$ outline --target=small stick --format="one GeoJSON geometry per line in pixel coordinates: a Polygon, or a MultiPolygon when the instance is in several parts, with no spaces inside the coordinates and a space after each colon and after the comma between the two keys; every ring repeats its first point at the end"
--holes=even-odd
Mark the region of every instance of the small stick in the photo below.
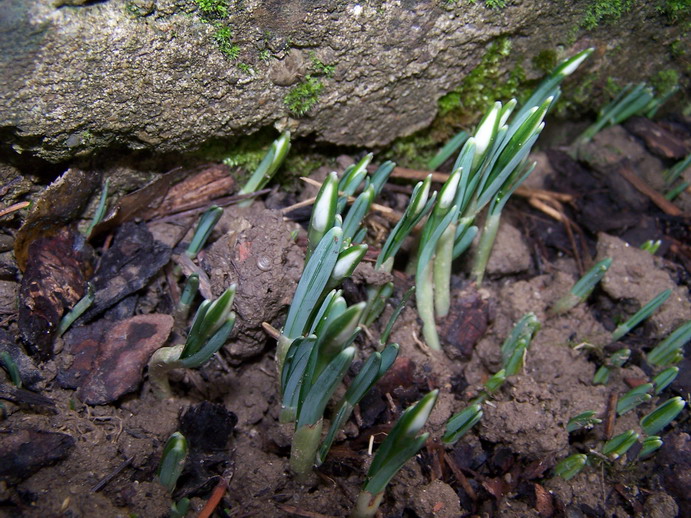
{"type": "MultiPolygon", "coordinates": [[[[432,181],[438,183],[444,183],[448,179],[450,175],[446,173],[442,173],[427,171],[409,169],[401,167],[395,167],[389,177],[396,178],[416,180],[423,181],[428,175],[432,174],[432,181]]],[[[520,196],[530,198],[536,198],[544,200],[556,200],[562,202],[572,202],[574,197],[569,194],[539,189],[532,189],[521,185],[514,193],[520,196]]]]}
{"type": "Polygon", "coordinates": [[[203,508],[200,512],[197,518],[207,518],[211,517],[211,516],[222,499],[226,491],[227,491],[228,485],[225,479],[221,477],[218,483],[213,490],[211,495],[209,499],[203,508]]]}
{"type": "Polygon", "coordinates": [[[297,209],[311,205],[316,201],[316,197],[312,197],[284,208],[279,211],[285,215],[297,209]]]}
{"type": "Polygon", "coordinates": [[[432,481],[437,480],[441,480],[443,476],[442,469],[442,462],[444,454],[443,447],[437,442],[429,440],[426,445],[427,452],[431,455],[430,472],[430,477],[432,481]]]}
{"type": "Polygon", "coordinates": [[[448,453],[444,453],[444,461],[449,467],[453,473],[455,477],[471,500],[476,501],[477,499],[477,495],[460,468],[458,466],[455,461],[448,453]]]}
{"type": "Polygon", "coordinates": [[[218,198],[211,200],[205,199],[200,201],[191,208],[176,212],[160,217],[153,217],[151,221],[166,222],[176,221],[183,218],[200,214],[207,210],[209,206],[209,202],[213,201],[215,205],[223,207],[245,200],[245,199],[257,197],[271,192],[271,188],[267,188],[250,193],[240,195],[240,194],[218,198]]]}
{"type": "Polygon", "coordinates": [[[426,179],[428,175],[432,174],[432,181],[438,183],[445,183],[450,174],[434,172],[417,170],[400,167],[395,167],[389,177],[422,181],[426,179]]]}
{"type": "Polygon", "coordinates": [[[607,403],[606,414],[604,432],[605,439],[608,440],[612,438],[613,434],[616,416],[616,408],[618,399],[618,395],[616,391],[612,390],[609,395],[607,403]]]}
{"type": "Polygon", "coordinates": [[[31,203],[29,201],[25,201],[23,202],[19,202],[12,205],[4,209],[0,210],[0,217],[1,217],[21,209],[28,207],[31,203]]]}
{"type": "Polygon", "coordinates": [[[109,474],[102,479],[90,489],[93,493],[98,492],[102,489],[119,474],[127,467],[130,465],[134,458],[132,455],[117,467],[109,474]]]}
{"type": "Polygon", "coordinates": [[[270,324],[267,322],[262,322],[262,327],[267,335],[276,340],[280,337],[280,331],[275,328],[270,324]]]}
{"type": "Polygon", "coordinates": [[[653,203],[659,207],[665,213],[672,216],[680,216],[683,214],[680,209],[650,186],[642,179],[633,172],[628,162],[626,161],[616,168],[616,171],[641,193],[649,197],[653,203]]]}

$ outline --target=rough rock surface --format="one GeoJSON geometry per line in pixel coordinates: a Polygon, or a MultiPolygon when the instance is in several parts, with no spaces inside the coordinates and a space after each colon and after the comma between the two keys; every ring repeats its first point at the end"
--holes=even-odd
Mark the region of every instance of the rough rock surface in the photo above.
{"type": "Polygon", "coordinates": [[[227,14],[203,15],[193,0],[63,1],[7,0],[0,20],[0,140],[6,153],[28,153],[57,163],[101,149],[149,150],[157,153],[187,151],[273,126],[335,144],[377,147],[428,125],[436,115],[438,98],[456,87],[477,66],[492,41],[501,36],[512,38],[512,52],[495,65],[505,71],[521,63],[530,79],[542,74],[530,62],[541,50],[556,50],[566,55],[591,45],[599,50],[584,73],[597,73],[603,80],[611,73],[623,81],[646,78],[669,64],[668,47],[681,30],[655,10],[653,3],[638,3],[617,22],[588,31],[579,28],[589,1],[512,0],[502,9],[490,9],[485,2],[426,0],[385,0],[370,2],[311,0],[227,1],[227,14]],[[285,97],[311,78],[322,86],[311,107],[303,104],[304,116],[290,111],[285,97]],[[642,54],[647,57],[632,68],[626,63],[642,54]]]}

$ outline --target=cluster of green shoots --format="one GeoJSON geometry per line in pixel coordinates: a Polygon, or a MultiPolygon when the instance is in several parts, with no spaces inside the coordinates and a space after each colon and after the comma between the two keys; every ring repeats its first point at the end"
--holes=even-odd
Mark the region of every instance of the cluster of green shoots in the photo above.
{"type": "MultiPolygon", "coordinates": [[[[415,275],[417,290],[416,296],[418,311],[423,322],[423,333],[426,343],[433,349],[441,349],[436,327],[436,318],[447,316],[450,306],[450,279],[452,262],[468,249],[476,234],[480,235],[471,275],[478,283],[482,282],[489,257],[498,230],[502,212],[509,198],[536,166],[527,162],[528,155],[544,127],[544,117],[559,95],[561,81],[576,70],[593,50],[587,49],[561,63],[537,88],[525,104],[514,113],[517,104],[514,99],[505,104],[497,102],[482,119],[473,136],[465,141],[448,179],[442,187],[419,238],[415,275]],[[481,232],[475,224],[484,213],[484,222],[481,232]]],[[[460,146],[464,138],[461,133],[453,139],[454,145],[460,146]]],[[[441,156],[452,151],[450,146],[442,150],[441,156]]]]}
{"type": "Polygon", "coordinates": [[[624,87],[611,102],[604,106],[599,112],[597,120],[580,135],[578,142],[584,143],[589,141],[602,129],[620,124],[632,116],[639,115],[650,118],[654,116],[657,110],[680,88],[677,86],[657,97],[652,87],[643,82],[636,85],[629,84],[624,87]]]}
{"type": "MultiPolygon", "coordinates": [[[[362,325],[369,325],[377,319],[393,291],[392,283],[369,287],[367,301],[348,306],[338,286],[349,277],[366,253],[364,219],[395,164],[384,162],[370,177],[366,171],[372,156],[368,155],[340,175],[329,173],[316,198],[309,226],[305,267],[282,329],[276,333],[282,407],[280,421],[294,423],[290,466],[300,480],[324,460],[335,437],[355,406],[394,362],[399,346],[386,343],[393,323],[412,290],[408,292],[390,319],[376,352],[369,356],[337,405],[327,433],[322,439],[325,409],[335,390],[340,385],[356,353],[354,344],[362,325]]],[[[483,119],[471,139],[462,133],[444,148],[437,160],[444,160],[461,148],[451,174],[438,193],[431,192],[431,176],[415,185],[406,209],[386,240],[375,263],[375,270],[391,273],[396,255],[407,238],[419,230],[417,252],[414,259],[418,309],[423,321],[425,340],[432,349],[440,349],[434,318],[449,313],[451,262],[465,251],[479,231],[475,224],[481,213],[487,212],[473,274],[481,282],[497,230],[501,212],[511,194],[535,167],[527,163],[527,157],[544,126],[543,118],[559,94],[559,84],[592,52],[590,48],[563,62],[543,82],[525,105],[514,114],[517,102],[496,103],[483,119]]],[[[436,399],[436,390],[405,412],[379,450],[370,470],[353,516],[374,516],[387,482],[422,445],[426,436],[417,437],[436,399]]],[[[526,351],[539,324],[533,315],[527,315],[516,327],[503,348],[505,367],[488,382],[487,391],[470,406],[476,409],[507,377],[521,370],[526,351]]]]}
{"type": "MultiPolygon", "coordinates": [[[[602,462],[611,462],[621,458],[640,440],[640,447],[636,459],[646,458],[662,446],[663,442],[658,433],[674,420],[684,408],[686,403],[681,397],[671,397],[643,416],[639,422],[641,433],[631,429],[617,435],[602,444],[599,451],[591,450],[585,453],[576,453],[560,461],[555,467],[555,473],[568,481],[579,473],[586,465],[602,462]]],[[[647,354],[646,358],[654,373],[651,382],[638,385],[620,396],[617,401],[616,410],[617,415],[621,416],[650,401],[654,395],[658,396],[672,383],[679,373],[679,369],[674,365],[683,359],[683,347],[691,338],[691,321],[687,321],[672,332],[647,354]]],[[[669,298],[672,290],[663,290],[632,316],[616,328],[612,335],[612,341],[617,341],[647,318],[669,298]]],[[[609,357],[606,365],[601,366],[596,373],[593,382],[597,384],[607,384],[612,369],[623,367],[632,352],[627,348],[622,348],[609,357]]],[[[566,430],[570,433],[583,429],[589,429],[601,422],[594,411],[587,411],[570,419],[566,430]]]]}
{"type": "Polygon", "coordinates": [[[338,430],[344,425],[355,406],[392,365],[398,353],[398,345],[392,343],[370,355],[338,404],[327,435],[322,442],[323,413],[333,393],[342,381],[355,355],[354,341],[360,331],[360,324],[367,306],[365,302],[348,306],[338,287],[343,280],[350,276],[367,251],[363,221],[376,195],[381,189],[393,167],[391,163],[383,164],[370,178],[366,169],[372,157],[368,155],[358,163],[346,170],[340,179],[332,172],[323,183],[316,199],[308,231],[308,245],[305,268],[297,288],[284,325],[278,337],[277,359],[282,399],[281,422],[295,422],[290,464],[298,478],[304,478],[315,464],[323,462],[338,430]],[[346,213],[349,198],[359,187],[363,188],[346,213]]]}
{"type": "MultiPolygon", "coordinates": [[[[336,402],[327,433],[323,435],[325,409],[335,390],[341,383],[356,354],[354,343],[364,322],[376,319],[394,287],[386,284],[383,290],[372,286],[369,300],[348,306],[339,288],[340,283],[352,273],[367,252],[363,219],[394,166],[391,162],[383,163],[370,177],[366,168],[373,156],[367,155],[361,161],[347,169],[339,179],[336,173],[330,173],[323,183],[316,198],[308,230],[308,242],[305,267],[299,282],[284,325],[278,336],[277,361],[279,371],[282,403],[280,421],[295,424],[289,464],[299,480],[308,476],[313,466],[321,464],[326,458],[338,431],[343,428],[354,408],[394,363],[400,349],[396,343],[387,344],[388,335],[405,302],[413,291],[408,292],[391,316],[379,340],[376,350],[367,357],[359,371],[349,383],[343,396],[336,402]],[[360,194],[352,198],[359,188],[360,194]]],[[[370,467],[364,487],[353,513],[354,517],[374,516],[382,498],[386,485],[409,458],[415,455],[426,441],[427,434],[418,435],[434,405],[438,392],[433,391],[403,413],[379,449],[370,467]]],[[[380,254],[377,264],[390,271],[393,258],[407,232],[411,230],[420,211],[413,207],[399,225],[402,230],[392,232],[399,237],[389,241],[380,254]]],[[[417,185],[414,197],[425,209],[430,180],[417,185]]]]}

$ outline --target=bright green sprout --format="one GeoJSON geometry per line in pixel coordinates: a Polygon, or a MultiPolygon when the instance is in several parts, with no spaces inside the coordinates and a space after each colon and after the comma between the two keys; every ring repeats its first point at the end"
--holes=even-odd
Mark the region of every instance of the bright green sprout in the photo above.
{"type": "Polygon", "coordinates": [[[398,318],[405,307],[410,298],[415,291],[415,287],[413,285],[405,292],[400,302],[396,306],[390,317],[384,330],[380,336],[379,341],[379,346],[383,347],[385,343],[387,343],[392,330],[395,323],[398,318]]]}
{"type": "Polygon", "coordinates": [[[161,484],[171,493],[173,492],[184,467],[188,452],[188,447],[186,439],[180,432],[174,432],[166,442],[157,473],[158,478],[161,484]]]}
{"type": "Polygon", "coordinates": [[[174,319],[176,325],[181,326],[186,321],[195,298],[198,292],[199,284],[199,275],[193,272],[187,279],[178,303],[175,310],[174,319]]]}
{"type": "Polygon", "coordinates": [[[204,246],[215,226],[223,213],[223,208],[216,206],[212,206],[205,211],[201,217],[193,235],[192,239],[185,252],[185,254],[191,259],[195,259],[199,252],[204,246]]]}
{"type": "Polygon", "coordinates": [[[669,190],[664,196],[668,201],[672,201],[675,199],[689,188],[689,182],[683,181],[674,187],[669,190]]]}
{"type": "Polygon", "coordinates": [[[585,466],[588,459],[585,454],[575,454],[561,460],[555,467],[554,471],[556,475],[568,481],[580,473],[585,466]]]}
{"type": "Polygon", "coordinates": [[[593,380],[593,384],[607,384],[609,380],[609,375],[612,368],[621,368],[628,360],[631,354],[630,348],[623,348],[611,354],[611,356],[607,359],[607,365],[601,366],[595,374],[593,380]]]}
{"type": "Polygon", "coordinates": [[[278,340],[277,361],[280,372],[282,368],[283,360],[292,341],[301,336],[308,330],[313,312],[322,301],[333,270],[337,262],[342,243],[342,229],[335,227],[329,230],[319,242],[306,264],[292,301],[281,335],[278,340]]]}
{"type": "Polygon", "coordinates": [[[659,367],[666,367],[683,360],[683,348],[688,341],[691,340],[691,321],[687,321],[675,330],[651,351],[647,356],[647,361],[652,365],[659,367]]]}
{"type": "Polygon", "coordinates": [[[235,321],[235,315],[231,309],[236,290],[236,285],[232,285],[219,297],[213,302],[206,300],[199,306],[185,343],[159,349],[151,356],[148,366],[149,378],[155,395],[160,398],[171,397],[172,393],[168,378],[168,371],[177,368],[198,368],[208,361],[225,343],[233,328],[235,321]]]}
{"type": "Polygon", "coordinates": [[[653,378],[653,382],[655,386],[655,393],[656,395],[660,393],[672,383],[676,378],[679,372],[679,367],[669,367],[658,374],[653,378]]]}
{"type": "Polygon", "coordinates": [[[348,167],[344,172],[339,181],[338,186],[339,195],[337,205],[337,211],[340,215],[345,208],[349,197],[353,196],[362,183],[367,177],[367,167],[373,158],[373,154],[369,153],[362,158],[359,162],[348,167]]]}
{"type": "MultiPolygon", "coordinates": [[[[298,479],[304,479],[310,472],[316,461],[323,424],[323,413],[330,398],[342,380],[355,354],[355,348],[350,346],[345,348],[328,363],[321,372],[314,372],[311,380],[304,376],[301,390],[302,400],[297,409],[296,428],[292,440],[290,466],[298,479]]],[[[308,362],[307,369],[311,367],[313,362],[308,362]]],[[[310,358],[314,357],[316,353],[311,353],[310,358]]],[[[318,350],[315,345],[312,350],[318,350]]]]}
{"type": "Polygon", "coordinates": [[[671,288],[666,290],[663,290],[625,322],[619,325],[612,334],[612,341],[616,341],[620,339],[641,322],[649,317],[668,299],[672,292],[671,288]]]}
{"type": "Polygon", "coordinates": [[[570,419],[567,424],[566,429],[568,433],[571,433],[578,430],[583,429],[591,429],[596,425],[602,422],[602,420],[595,417],[595,411],[586,411],[570,419]]]}
{"type": "Polygon", "coordinates": [[[486,395],[481,395],[482,400],[486,399],[487,397],[495,392],[502,386],[506,379],[506,373],[505,369],[502,369],[486,380],[484,386],[487,393],[486,395]]]}
{"type": "Polygon", "coordinates": [[[84,235],[89,239],[94,229],[103,219],[105,215],[107,207],[106,203],[108,194],[109,186],[109,179],[106,179],[96,211],[92,220],[84,235]]]}
{"type": "Polygon", "coordinates": [[[447,421],[444,435],[442,439],[444,443],[451,445],[458,441],[461,437],[480,421],[483,415],[482,408],[480,403],[473,403],[458,413],[454,415],[447,421]]]}
{"type": "Polygon", "coordinates": [[[330,449],[337,432],[344,427],[354,408],[394,363],[399,351],[399,344],[389,344],[381,353],[376,352],[369,356],[357,375],[350,384],[340,403],[336,406],[337,410],[332,418],[329,430],[319,450],[317,463],[321,464],[325,459],[330,449]]]}
{"type": "Polygon", "coordinates": [[[541,326],[534,314],[528,313],[521,318],[505,341],[501,348],[503,368],[488,379],[484,385],[484,390],[467,408],[447,420],[446,430],[442,440],[446,443],[454,443],[476,424],[480,421],[482,415],[481,404],[491,397],[503,384],[508,376],[518,374],[523,367],[525,357],[533,337],[541,326]]]}
{"type": "Polygon", "coordinates": [[[678,162],[674,165],[668,170],[663,173],[664,178],[665,182],[668,186],[675,182],[686,170],[691,164],[691,153],[682,160],[678,162]]]}
{"type": "Polygon", "coordinates": [[[646,383],[630,390],[619,398],[616,409],[618,414],[620,416],[632,410],[641,404],[648,401],[653,398],[649,393],[653,388],[653,383],[646,383]]]}
{"type": "Polygon", "coordinates": [[[57,336],[59,337],[63,335],[69,328],[92,304],[95,298],[95,294],[93,286],[91,283],[87,283],[87,292],[82,299],[80,299],[70,311],[70,312],[63,316],[57,328],[57,336]]]}
{"type": "Polygon", "coordinates": [[[465,131],[461,131],[448,141],[442,148],[427,164],[427,170],[434,171],[440,166],[454,153],[458,151],[467,140],[469,136],[465,131]]]}
{"type": "Polygon", "coordinates": [[[10,377],[13,384],[18,388],[22,388],[22,382],[19,370],[15,362],[8,352],[4,351],[0,353],[0,364],[6,371],[10,377]]]}
{"type": "Polygon", "coordinates": [[[506,372],[506,376],[512,376],[519,373],[522,369],[527,351],[536,332],[540,329],[541,325],[536,316],[532,313],[528,313],[522,317],[520,321],[515,325],[511,333],[507,338],[501,347],[502,357],[502,363],[506,372]]]}
{"type": "Polygon", "coordinates": [[[661,245],[661,240],[648,240],[641,244],[640,248],[647,251],[652,255],[653,255],[657,252],[661,245]]]}
{"type": "Polygon", "coordinates": [[[447,316],[450,306],[450,282],[452,261],[465,252],[478,232],[478,227],[472,224],[486,207],[488,211],[471,274],[479,284],[482,280],[499,225],[501,213],[509,198],[532,171],[533,166],[526,164],[527,157],[544,126],[543,118],[559,95],[559,85],[564,78],[572,73],[593,50],[588,49],[561,63],[536,89],[524,106],[513,115],[517,102],[513,99],[504,105],[498,102],[493,105],[478,125],[474,136],[465,141],[449,177],[440,191],[431,214],[425,224],[419,241],[415,272],[417,292],[416,296],[418,312],[423,323],[423,337],[431,349],[439,350],[441,346],[436,329],[436,317],[447,316]]]}
{"type": "Polygon", "coordinates": [[[308,250],[306,256],[306,263],[309,259],[313,251],[321,241],[323,236],[333,227],[336,219],[337,212],[338,190],[338,178],[336,172],[331,172],[323,183],[317,195],[314,205],[308,229],[308,250]]]}
{"type": "Polygon", "coordinates": [[[431,174],[423,181],[418,183],[414,188],[407,206],[402,217],[390,233],[382,247],[375,265],[375,269],[387,272],[391,272],[395,256],[402,245],[405,239],[412,231],[417,224],[429,213],[433,206],[436,199],[436,193],[432,194],[431,199],[429,194],[431,183],[431,174]]]}
{"type": "Polygon", "coordinates": [[[569,292],[555,303],[550,310],[551,315],[557,315],[565,313],[580,303],[586,300],[603,277],[611,265],[612,259],[606,258],[597,263],[580,279],[575,284],[569,292]]]}
{"type": "Polygon", "coordinates": [[[633,430],[629,430],[614,437],[605,443],[602,447],[602,454],[607,456],[615,460],[625,454],[636,442],[638,440],[639,434],[633,430]]]}
{"type": "Polygon", "coordinates": [[[280,373],[282,399],[281,422],[295,422],[295,430],[292,443],[290,465],[298,479],[304,479],[316,463],[321,463],[325,458],[337,431],[343,426],[353,408],[371,387],[390,367],[398,351],[398,345],[392,345],[381,353],[375,353],[366,364],[367,370],[361,371],[348,389],[325,440],[320,449],[324,410],[329,400],[341,382],[355,354],[355,349],[351,345],[360,330],[358,325],[366,304],[362,302],[348,307],[340,292],[334,290],[327,295],[311,323],[308,336],[294,339],[288,349],[280,373]]]}
{"type": "Polygon", "coordinates": [[[344,242],[347,244],[358,242],[357,234],[361,227],[361,223],[364,217],[368,212],[374,200],[375,194],[374,186],[370,185],[356,198],[343,222],[344,242]]]}
{"type": "Polygon", "coordinates": [[[409,459],[416,455],[419,450],[423,447],[429,435],[428,433],[418,434],[426,422],[433,408],[438,396],[438,390],[434,390],[426,395],[416,404],[405,410],[377,451],[368,471],[365,483],[358,497],[356,505],[350,518],[367,518],[374,517],[383,498],[385,489],[390,481],[409,459]]]}
{"type": "Polygon", "coordinates": [[[339,285],[345,279],[351,276],[357,266],[365,256],[368,249],[368,245],[364,244],[350,246],[339,253],[338,259],[334,267],[326,289],[330,290],[339,285]]]}
{"type": "Polygon", "coordinates": [[[598,385],[605,385],[609,382],[610,369],[604,365],[600,366],[594,375],[593,380],[593,384],[598,385]]]}
{"type": "MultiPolygon", "coordinates": [[[[243,187],[237,194],[248,194],[261,189],[267,184],[278,170],[283,162],[290,148],[290,131],[284,131],[281,136],[272,143],[268,151],[255,171],[243,187]]],[[[239,203],[238,207],[246,207],[251,205],[253,200],[250,198],[239,203]]]]}
{"type": "Polygon", "coordinates": [[[664,403],[660,405],[640,420],[640,425],[645,434],[649,436],[657,434],[676,418],[686,405],[686,403],[682,398],[677,396],[669,399],[664,403]]]}
{"type": "Polygon", "coordinates": [[[642,459],[647,457],[659,449],[663,444],[663,442],[659,436],[650,436],[645,438],[642,442],[642,447],[638,455],[638,459],[642,459]]]}

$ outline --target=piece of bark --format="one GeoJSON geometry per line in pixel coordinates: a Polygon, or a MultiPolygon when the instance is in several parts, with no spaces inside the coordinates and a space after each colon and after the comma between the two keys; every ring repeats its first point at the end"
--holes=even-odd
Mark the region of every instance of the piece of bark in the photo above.
{"type": "Polygon", "coordinates": [[[144,187],[121,198],[106,218],[93,230],[93,235],[98,235],[111,230],[124,223],[135,219],[148,220],[182,212],[188,210],[209,205],[211,200],[227,195],[234,187],[235,182],[228,167],[221,164],[209,164],[190,171],[179,168],[162,175],[144,187]]]}
{"type": "Polygon", "coordinates": [[[144,224],[138,224],[129,222],[122,225],[117,231],[112,245],[103,255],[97,271],[92,280],[94,288],[94,302],[81,318],[79,322],[88,322],[126,297],[141,289],[169,262],[172,251],[169,247],[155,240],[144,224]]]}
{"type": "Polygon", "coordinates": [[[75,445],[75,439],[66,434],[37,430],[17,430],[7,435],[3,434],[0,444],[0,479],[12,483],[20,482],[45,467],[64,459],[75,445]]]}
{"type": "Polygon", "coordinates": [[[444,343],[450,345],[445,349],[451,358],[465,360],[469,359],[476,344],[484,335],[487,330],[489,322],[489,304],[477,292],[471,291],[452,298],[453,302],[448,315],[439,325],[440,335],[444,343]]]}
{"type": "Polygon", "coordinates": [[[41,237],[53,234],[61,228],[72,222],[82,214],[93,192],[99,184],[100,179],[97,175],[76,169],[69,169],[40,194],[34,203],[22,226],[17,233],[14,244],[15,255],[19,268],[24,272],[30,255],[29,248],[32,243],[41,237]]]}
{"type": "Polygon", "coordinates": [[[684,158],[687,152],[684,142],[672,133],[649,119],[642,117],[633,117],[626,122],[624,126],[628,131],[643,140],[647,148],[653,153],[663,158],[678,160],[684,158]]]}
{"type": "Polygon", "coordinates": [[[140,189],[124,196],[119,200],[104,219],[92,230],[92,236],[96,236],[112,230],[126,222],[137,218],[143,213],[150,210],[154,210],[159,207],[172,185],[188,173],[181,168],[176,169],[158,177],[153,181],[140,189]]]}
{"type": "Polygon", "coordinates": [[[65,351],[72,354],[74,358],[73,364],[60,374],[59,381],[62,386],[70,388],[79,387],[77,394],[81,401],[91,405],[107,404],[136,389],[141,383],[143,370],[153,352],[165,345],[173,326],[173,319],[171,315],[155,314],[135,316],[113,324],[106,321],[100,321],[92,325],[74,329],[65,336],[65,351]]]}
{"type": "Polygon", "coordinates": [[[64,227],[54,235],[41,237],[31,243],[29,250],[30,254],[20,288],[19,315],[18,323],[20,336],[31,354],[35,354],[44,361],[52,357],[54,336],[62,316],[84,296],[89,252],[83,236],[73,228],[64,227]]]}

